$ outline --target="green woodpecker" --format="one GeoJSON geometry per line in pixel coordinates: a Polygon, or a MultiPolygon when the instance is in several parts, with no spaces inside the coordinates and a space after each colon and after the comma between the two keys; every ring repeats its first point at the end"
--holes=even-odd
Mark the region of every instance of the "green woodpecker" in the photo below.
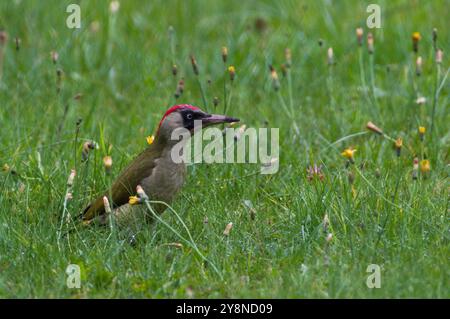
{"type": "MultiPolygon", "coordinates": [[[[222,115],[209,114],[192,105],[183,104],[173,106],[167,110],[159,124],[154,142],[141,153],[124,169],[112,184],[111,188],[85,208],[82,214],[83,221],[89,221],[98,216],[105,216],[104,196],[109,197],[111,207],[116,214],[132,210],[129,203],[129,198],[136,194],[136,186],[141,185],[144,191],[152,201],[159,201],[170,204],[183,185],[186,173],[186,166],[184,162],[174,161],[171,154],[172,147],[181,141],[175,140],[171,138],[173,131],[179,128],[184,128],[194,135],[194,121],[199,121],[205,127],[213,124],[237,122],[240,120],[222,115]]],[[[162,213],[167,206],[163,204],[157,204],[152,206],[158,214],[162,213]]]]}

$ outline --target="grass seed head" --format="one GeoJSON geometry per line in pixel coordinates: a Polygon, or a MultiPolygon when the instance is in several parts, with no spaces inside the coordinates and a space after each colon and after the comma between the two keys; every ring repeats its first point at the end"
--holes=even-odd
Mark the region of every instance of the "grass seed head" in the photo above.
{"type": "Polygon", "coordinates": [[[147,200],[148,200],[148,197],[141,185],[137,185],[136,190],[138,196],[142,201],[147,200]]]}
{"type": "Polygon", "coordinates": [[[223,46],[225,47],[222,47],[221,52],[223,62],[226,63],[227,61],[228,54],[228,50],[227,47],[223,46]]]}
{"type": "Polygon", "coordinates": [[[416,156],[413,160],[413,167],[412,176],[413,180],[417,180],[418,178],[419,165],[419,161],[417,157],[416,156]]]}
{"type": "Polygon", "coordinates": [[[380,135],[383,135],[383,133],[382,129],[381,129],[373,123],[374,122],[369,121],[366,126],[367,129],[376,133],[380,135]]]}
{"type": "Polygon", "coordinates": [[[361,47],[363,42],[363,36],[364,32],[362,28],[360,27],[359,26],[356,30],[357,41],[359,46],[361,47]]]}
{"type": "Polygon", "coordinates": [[[288,48],[286,48],[285,51],[285,58],[286,62],[285,64],[286,68],[290,68],[292,65],[292,57],[291,50],[288,48]]]}
{"type": "Polygon", "coordinates": [[[181,78],[178,83],[177,86],[174,96],[177,99],[183,94],[185,85],[184,78],[181,78]]]}
{"type": "Polygon", "coordinates": [[[228,236],[229,236],[231,230],[233,226],[233,223],[231,222],[227,224],[223,233],[223,235],[228,236]]]}
{"type": "Polygon", "coordinates": [[[438,32],[437,28],[433,28],[432,33],[432,37],[433,45],[436,49],[438,35],[437,34],[437,30],[438,32]]]}
{"type": "Polygon", "coordinates": [[[59,58],[59,54],[55,51],[51,51],[50,53],[51,59],[54,65],[55,64],[56,64],[59,58]]]}
{"type": "Polygon", "coordinates": [[[19,51],[20,49],[21,39],[19,37],[15,37],[15,39],[14,39],[16,51],[19,51]]]}
{"type": "Polygon", "coordinates": [[[325,214],[322,222],[322,226],[325,232],[329,231],[328,230],[329,225],[330,223],[329,219],[328,214],[325,214]]]}
{"type": "Polygon", "coordinates": [[[197,62],[194,56],[192,54],[190,57],[191,63],[193,70],[194,74],[198,76],[199,75],[199,71],[197,62]]]}
{"type": "Polygon", "coordinates": [[[172,67],[172,72],[173,76],[176,76],[178,72],[178,69],[176,64],[173,64],[172,67]]]}
{"type": "Polygon", "coordinates": [[[374,52],[374,37],[372,33],[370,31],[367,36],[367,46],[369,54],[373,54],[374,52]]]}
{"type": "Polygon", "coordinates": [[[218,107],[217,106],[219,103],[220,102],[218,97],[216,95],[213,99],[213,103],[214,107],[218,107]]]}
{"type": "Polygon", "coordinates": [[[109,8],[111,13],[113,14],[117,13],[120,7],[120,2],[116,0],[111,2],[109,8]]]}
{"type": "Polygon", "coordinates": [[[73,199],[73,194],[71,192],[67,192],[65,196],[65,201],[68,202],[73,199]]]}
{"type": "Polygon", "coordinates": [[[280,88],[280,83],[277,72],[276,71],[273,67],[274,66],[270,66],[271,73],[272,85],[275,91],[278,91],[280,88]]]}
{"type": "Polygon", "coordinates": [[[107,196],[103,196],[103,201],[106,214],[111,214],[112,212],[110,204],[107,196]]]}
{"type": "Polygon", "coordinates": [[[419,76],[422,74],[422,63],[423,65],[422,57],[420,56],[418,56],[416,60],[416,75],[419,76]]]}
{"type": "Polygon", "coordinates": [[[113,163],[112,158],[111,156],[105,156],[103,159],[104,169],[105,167],[105,171],[108,175],[110,173],[111,169],[113,163]]]}
{"type": "Polygon", "coordinates": [[[443,59],[443,51],[441,49],[437,49],[435,57],[435,60],[437,64],[441,64],[443,59]]]}
{"type": "Polygon", "coordinates": [[[88,141],[84,143],[82,149],[82,161],[84,162],[88,160],[89,155],[90,151],[97,148],[97,144],[93,141],[88,141]]]}
{"type": "Polygon", "coordinates": [[[328,47],[327,56],[327,61],[328,65],[333,65],[334,63],[334,54],[333,49],[331,46],[329,49],[328,47]]]}
{"type": "Polygon", "coordinates": [[[67,181],[67,187],[72,187],[73,185],[76,174],[76,172],[73,168],[70,173],[67,181]]]}

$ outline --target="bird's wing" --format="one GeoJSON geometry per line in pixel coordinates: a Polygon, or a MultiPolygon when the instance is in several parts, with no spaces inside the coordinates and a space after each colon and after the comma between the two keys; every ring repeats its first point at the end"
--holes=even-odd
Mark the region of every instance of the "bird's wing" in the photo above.
{"type": "Polygon", "coordinates": [[[88,206],[84,210],[82,214],[82,219],[86,221],[93,219],[96,216],[103,214],[105,211],[103,200],[103,196],[106,196],[112,200],[111,207],[119,207],[129,202],[129,196],[136,194],[136,186],[145,178],[151,175],[156,165],[156,161],[159,157],[159,148],[149,147],[140,154],[126,167],[115,181],[111,187],[112,188],[95,200],[88,206]]]}

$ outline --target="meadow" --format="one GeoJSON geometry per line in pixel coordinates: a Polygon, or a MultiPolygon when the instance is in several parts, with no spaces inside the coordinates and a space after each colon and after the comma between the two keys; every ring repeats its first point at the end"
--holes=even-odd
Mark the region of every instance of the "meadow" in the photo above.
{"type": "Polygon", "coordinates": [[[449,187],[449,64],[448,1],[377,1],[381,8],[382,29],[369,29],[366,24],[368,1],[119,1],[65,1],[0,0],[0,250],[0,298],[450,298],[449,187]],[[260,164],[190,164],[186,185],[172,206],[153,225],[143,224],[131,233],[117,228],[81,224],[76,215],[96,196],[103,192],[126,164],[146,147],[166,108],[177,103],[190,103],[208,111],[238,117],[248,127],[280,128],[279,170],[276,174],[260,175],[260,164]],[[66,8],[71,2],[81,5],[81,29],[68,29],[66,8]],[[68,289],[66,269],[70,263],[81,267],[81,288],[68,289]],[[368,265],[380,266],[381,288],[367,287],[368,265]],[[103,166],[106,155],[113,159],[109,174],[103,166]],[[76,172],[72,184],[67,182],[72,169],[76,172]],[[192,57],[198,69],[198,75],[193,71],[192,57]],[[234,226],[223,233],[229,222],[234,226]]]}

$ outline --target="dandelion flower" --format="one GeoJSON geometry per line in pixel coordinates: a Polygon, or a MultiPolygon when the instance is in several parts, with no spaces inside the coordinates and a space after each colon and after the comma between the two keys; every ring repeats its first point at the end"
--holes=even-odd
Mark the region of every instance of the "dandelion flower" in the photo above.
{"type": "Polygon", "coordinates": [[[418,45],[421,38],[421,36],[419,32],[414,32],[412,36],[413,46],[413,51],[417,53],[418,51],[418,45]]]}
{"type": "Polygon", "coordinates": [[[146,139],[148,145],[151,145],[154,141],[155,138],[154,135],[149,135],[151,136],[147,136],[146,139]]]}
{"type": "Polygon", "coordinates": [[[228,70],[230,76],[230,80],[233,81],[235,77],[235,72],[236,74],[235,68],[234,66],[230,66],[229,65],[228,70]]]}
{"type": "Polygon", "coordinates": [[[402,138],[398,138],[396,139],[394,144],[397,155],[398,156],[400,156],[401,150],[403,143],[403,142],[402,138]]]}
{"type": "Polygon", "coordinates": [[[348,148],[346,149],[340,154],[346,158],[352,163],[354,162],[354,154],[356,151],[356,149],[348,148]]]}
{"type": "Polygon", "coordinates": [[[140,200],[138,196],[129,196],[129,201],[127,202],[131,205],[136,205],[140,203],[140,200]]]}
{"type": "Polygon", "coordinates": [[[430,161],[426,159],[425,159],[420,162],[420,169],[422,173],[427,173],[431,170],[430,161]]]}

